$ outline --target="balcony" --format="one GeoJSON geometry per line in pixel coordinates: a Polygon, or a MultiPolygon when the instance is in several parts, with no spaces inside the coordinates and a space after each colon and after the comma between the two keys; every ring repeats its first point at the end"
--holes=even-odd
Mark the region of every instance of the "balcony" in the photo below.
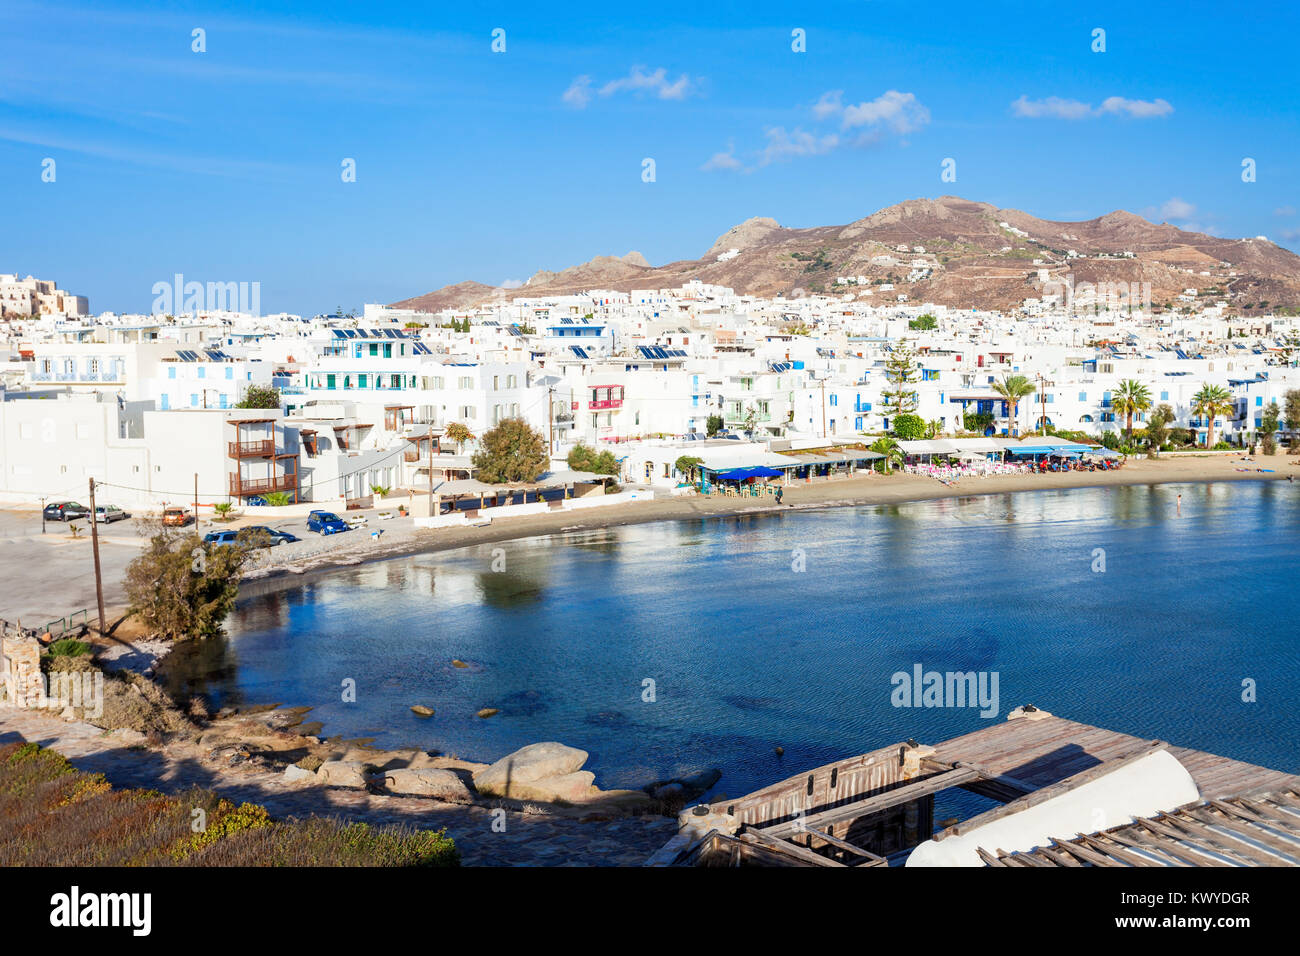
{"type": "Polygon", "coordinates": [[[268,458],[275,455],[275,442],[270,439],[263,440],[232,442],[228,442],[228,457],[237,459],[250,458],[268,458]]]}
{"type": "Polygon", "coordinates": [[[298,485],[296,474],[291,473],[267,478],[248,478],[235,474],[229,474],[229,494],[234,497],[239,497],[277,492],[296,492],[298,485]]]}
{"type": "Polygon", "coordinates": [[[601,410],[620,409],[623,404],[623,399],[608,399],[599,401],[589,401],[588,406],[589,410],[596,411],[601,410]]]}

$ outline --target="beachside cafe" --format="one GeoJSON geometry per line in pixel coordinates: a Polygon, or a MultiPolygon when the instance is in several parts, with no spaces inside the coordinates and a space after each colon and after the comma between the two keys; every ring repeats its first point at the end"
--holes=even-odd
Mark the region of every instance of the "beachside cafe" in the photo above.
{"type": "Polygon", "coordinates": [[[932,464],[937,459],[948,461],[953,460],[977,461],[984,460],[997,461],[1001,460],[1004,448],[993,438],[977,438],[959,439],[938,439],[903,441],[897,442],[903,454],[905,464],[932,464]]]}
{"type": "Polygon", "coordinates": [[[613,476],[571,470],[564,470],[544,474],[535,482],[517,485],[492,485],[473,479],[444,480],[435,484],[432,491],[435,513],[441,515],[461,513],[470,518],[478,517],[480,512],[501,507],[543,504],[556,509],[567,499],[605,494],[605,485],[613,476]]]}
{"type": "Polygon", "coordinates": [[[1019,460],[1029,460],[1037,464],[1045,458],[1063,460],[1074,460],[1085,454],[1096,452],[1096,447],[1065,439],[1048,436],[1031,436],[1015,444],[1006,447],[1006,454],[1019,460]]]}

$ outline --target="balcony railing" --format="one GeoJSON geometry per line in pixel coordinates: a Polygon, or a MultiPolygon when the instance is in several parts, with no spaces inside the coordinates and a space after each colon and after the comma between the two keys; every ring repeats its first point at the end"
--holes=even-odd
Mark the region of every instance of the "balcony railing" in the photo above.
{"type": "Polygon", "coordinates": [[[229,477],[229,494],[236,497],[277,492],[292,492],[297,490],[298,484],[296,474],[279,475],[268,478],[246,478],[232,473],[229,477]]]}
{"type": "Polygon", "coordinates": [[[591,401],[587,404],[590,410],[595,410],[618,409],[622,407],[623,403],[623,399],[609,399],[601,401],[591,401]]]}
{"type": "Polygon", "coordinates": [[[424,457],[420,451],[413,449],[408,449],[404,451],[404,461],[408,463],[415,463],[421,461],[423,457],[424,457]]]}
{"type": "Polygon", "coordinates": [[[232,458],[269,457],[275,455],[275,444],[273,440],[267,439],[263,440],[236,442],[230,442],[228,456],[232,458]]]}

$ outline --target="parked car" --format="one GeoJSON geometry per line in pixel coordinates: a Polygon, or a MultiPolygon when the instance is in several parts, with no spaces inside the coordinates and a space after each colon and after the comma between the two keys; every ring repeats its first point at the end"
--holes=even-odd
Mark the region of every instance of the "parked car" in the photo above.
{"type": "Polygon", "coordinates": [[[96,515],[95,520],[100,523],[111,523],[115,521],[128,519],[132,516],[119,507],[114,505],[100,505],[96,507],[96,515]]]}
{"type": "Polygon", "coordinates": [[[291,533],[275,529],[265,526],[251,526],[241,530],[251,533],[261,532],[269,536],[272,540],[273,545],[296,542],[300,540],[297,536],[291,533]]]}
{"type": "Polygon", "coordinates": [[[85,518],[90,515],[90,509],[78,503],[70,501],[48,503],[42,511],[46,520],[55,520],[68,521],[85,518]]]}
{"type": "Polygon", "coordinates": [[[307,523],[308,530],[323,534],[332,534],[351,530],[349,525],[334,513],[320,510],[313,510],[309,515],[307,523]]]}
{"type": "Polygon", "coordinates": [[[162,522],[163,525],[169,527],[185,527],[194,519],[187,509],[180,507],[167,507],[163,509],[162,522]]]}
{"type": "Polygon", "coordinates": [[[203,541],[205,545],[217,545],[226,546],[235,544],[237,541],[237,532],[233,530],[211,531],[204,536],[203,541]]]}

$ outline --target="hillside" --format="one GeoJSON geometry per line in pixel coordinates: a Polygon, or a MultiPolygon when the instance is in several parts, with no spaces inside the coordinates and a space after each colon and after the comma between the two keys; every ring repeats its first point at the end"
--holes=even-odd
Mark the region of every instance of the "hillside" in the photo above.
{"type": "Polygon", "coordinates": [[[619,258],[604,256],[556,272],[540,271],[515,290],[466,281],[392,304],[396,307],[432,311],[464,308],[495,300],[577,293],[593,289],[619,290],[673,288],[693,279],[734,288],[738,293],[767,296],[822,292],[855,294],[876,305],[899,301],[898,296],[962,308],[1009,309],[1042,292],[1039,270],[1058,282],[1073,274],[1074,283],[1150,283],[1153,306],[1163,306],[1190,287],[1200,290],[1202,301],[1226,300],[1243,313],[1300,306],[1300,257],[1266,240],[1220,238],[1153,223],[1131,212],[1117,211],[1083,222],[1059,222],[956,197],[907,200],[845,225],[786,229],[770,218],[752,218],[725,231],[701,258],[653,267],[637,252],[619,258]],[[866,286],[835,285],[840,277],[864,277],[866,286]]]}

